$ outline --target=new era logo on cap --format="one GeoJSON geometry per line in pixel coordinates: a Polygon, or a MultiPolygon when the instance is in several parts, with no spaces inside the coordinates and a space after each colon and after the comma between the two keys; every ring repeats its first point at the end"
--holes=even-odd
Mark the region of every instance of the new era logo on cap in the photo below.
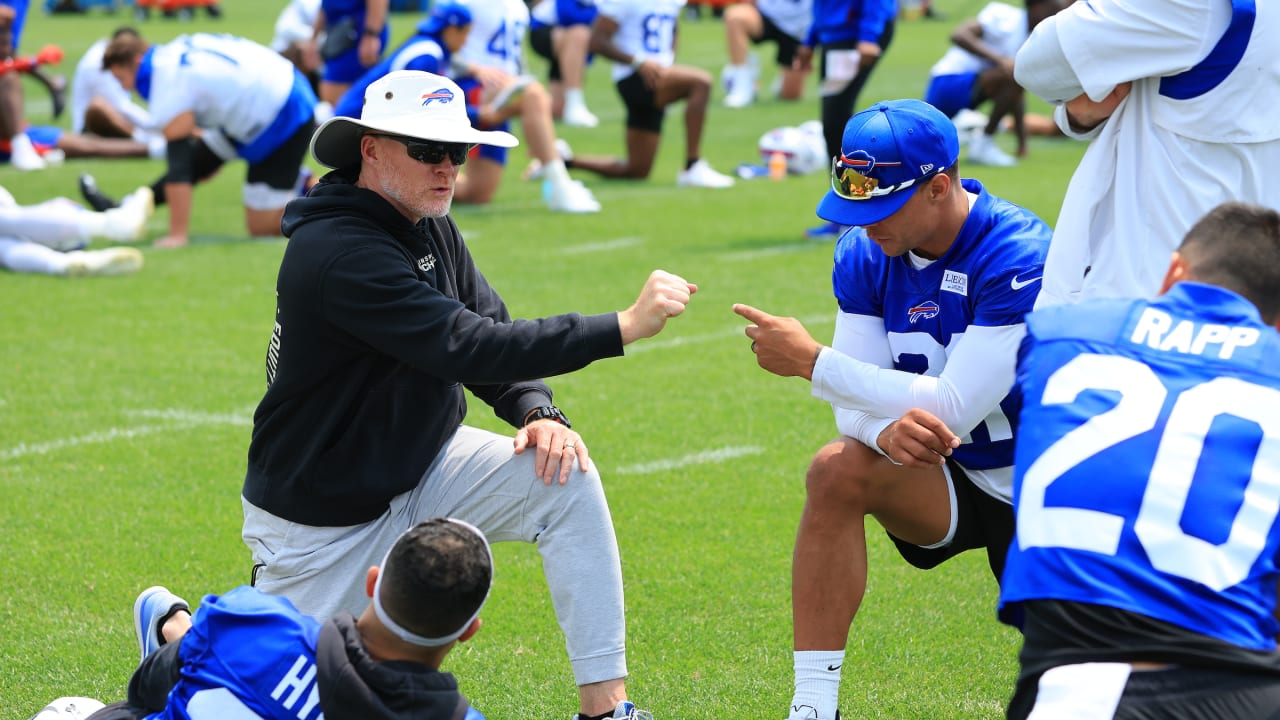
{"type": "Polygon", "coordinates": [[[904,205],[919,180],[941,172],[955,164],[959,154],[959,144],[953,123],[939,111],[923,101],[907,99],[879,103],[851,117],[844,130],[840,155],[833,159],[830,190],[818,206],[818,215],[826,220],[844,225],[869,225],[885,219],[904,205]]]}

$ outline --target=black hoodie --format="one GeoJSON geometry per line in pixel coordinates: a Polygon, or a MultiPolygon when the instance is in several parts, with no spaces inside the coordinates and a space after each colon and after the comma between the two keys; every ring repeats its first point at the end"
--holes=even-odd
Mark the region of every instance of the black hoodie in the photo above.
{"type": "Polygon", "coordinates": [[[535,320],[512,320],[501,298],[480,273],[451,217],[425,219],[415,225],[378,194],[356,186],[340,172],[332,172],[310,194],[287,205],[282,225],[289,240],[278,275],[276,318],[267,354],[267,390],[255,413],[243,496],[252,504],[286,520],[316,526],[350,526],[378,518],[393,497],[415,487],[439,451],[465,417],[464,386],[494,408],[496,415],[517,428],[529,410],[551,403],[551,390],[537,378],[570,372],[599,359],[623,354],[616,313],[586,316],[573,313],[535,320]]]}

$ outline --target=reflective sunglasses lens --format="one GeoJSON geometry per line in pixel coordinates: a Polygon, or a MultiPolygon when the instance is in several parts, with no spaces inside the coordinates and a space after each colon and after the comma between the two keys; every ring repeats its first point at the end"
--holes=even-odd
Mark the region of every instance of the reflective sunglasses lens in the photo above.
{"type": "Polygon", "coordinates": [[[460,143],[422,142],[424,143],[409,143],[407,146],[410,156],[421,162],[429,164],[439,164],[447,156],[455,166],[465,164],[471,145],[460,143]]]}

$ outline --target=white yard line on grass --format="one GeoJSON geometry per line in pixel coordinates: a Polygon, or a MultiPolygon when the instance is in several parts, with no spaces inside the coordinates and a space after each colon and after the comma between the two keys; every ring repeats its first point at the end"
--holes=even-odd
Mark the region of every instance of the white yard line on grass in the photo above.
{"type": "Polygon", "coordinates": [[[668,471],[692,465],[719,463],[742,457],[760,454],[764,452],[763,448],[755,446],[733,446],[695,453],[676,458],[663,459],[637,464],[619,467],[614,470],[614,474],[649,474],[668,471]]]}
{"type": "Polygon", "coordinates": [[[623,237],[615,239],[574,245],[560,249],[560,254],[567,255],[577,255],[589,253],[611,251],[639,245],[643,242],[643,238],[637,237],[623,237]]]}
{"type": "Polygon", "coordinates": [[[148,424],[125,427],[115,427],[82,435],[56,439],[40,443],[21,443],[13,447],[0,450],[0,460],[13,460],[32,455],[44,455],[61,450],[87,445],[107,443],[124,439],[130,439],[160,432],[183,428],[210,425],[251,425],[251,414],[226,414],[200,413],[177,409],[162,410],[141,410],[128,413],[134,416],[169,421],[161,424],[148,424]]]}

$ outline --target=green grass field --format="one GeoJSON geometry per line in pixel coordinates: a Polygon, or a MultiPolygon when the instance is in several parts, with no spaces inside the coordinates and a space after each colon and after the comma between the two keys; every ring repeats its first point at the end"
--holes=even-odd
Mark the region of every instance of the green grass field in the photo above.
{"type": "MultiPolygon", "coordinates": [[[[653,267],[676,272],[700,286],[690,308],[661,335],[551,385],[586,439],[604,477],[622,552],[627,591],[631,695],[660,719],[782,718],[791,695],[790,558],[809,456],[836,432],[829,411],[800,380],[775,378],[756,367],[731,304],[741,302],[804,319],[819,338],[829,338],[835,309],[830,286],[831,244],[800,239],[827,182],[825,175],[744,182],[727,191],[676,189],[674,179],[683,155],[680,108],[675,108],[651,181],[609,183],[582,175],[606,209],[592,217],[551,214],[540,205],[538,185],[518,180],[526,156],[518,149],[504,185],[491,207],[456,207],[454,215],[487,275],[519,316],[626,308],[653,267]]],[[[147,267],[134,277],[78,280],[0,273],[0,626],[0,718],[26,719],[52,697],[72,694],[119,700],[138,656],[129,611],[139,589],[160,582],[192,600],[248,581],[249,555],[239,538],[239,499],[252,413],[265,385],[264,356],[272,325],[274,277],[285,242],[244,237],[240,190],[244,166],[234,164],[197,192],[191,247],[176,251],[144,249],[147,267]]],[[[931,719],[1000,717],[1015,674],[1018,636],[994,620],[996,588],[979,553],[926,573],[907,567],[881,533],[873,531],[869,594],[851,635],[840,700],[844,718],[931,719]]],[[[534,547],[503,544],[484,631],[448,658],[466,693],[491,718],[569,718],[577,699],[534,547]]],[[[942,0],[948,22],[905,22],[860,102],[921,95],[928,68],[944,50],[953,22],[975,14],[985,0],[942,0]]],[[[1052,223],[1082,145],[1040,139],[1017,169],[961,168],[1052,223]]],[[[817,117],[816,82],[803,102],[725,110],[719,90],[709,117],[704,155],[723,172],[752,159],[763,131],[817,117]]],[[[0,183],[26,204],[57,195],[76,196],[76,175],[91,170],[105,190],[120,194],[152,181],[164,168],[155,161],[75,161],[35,174],[0,167],[0,183]]],[[[224,0],[223,20],[149,20],[140,27],[153,42],[196,30],[232,32],[266,43],[283,1],[224,0]]],[[[27,52],[53,41],[65,49],[67,75],[87,45],[129,19],[127,15],[48,16],[33,7],[23,41],[27,52]]],[[[562,130],[579,153],[619,152],[622,112],[605,63],[594,64],[587,83],[589,105],[603,120],[600,128],[562,130]]],[[[724,55],[721,24],[708,17],[682,22],[680,61],[719,71],[724,55]]],[[[27,87],[30,121],[50,123],[50,104],[37,85],[27,87]]],[[[503,430],[485,406],[472,403],[471,423],[503,430]]],[[[395,35],[408,34],[418,17],[394,15],[395,35]]],[[[152,239],[168,228],[163,208],[150,222],[152,239]]]]}

